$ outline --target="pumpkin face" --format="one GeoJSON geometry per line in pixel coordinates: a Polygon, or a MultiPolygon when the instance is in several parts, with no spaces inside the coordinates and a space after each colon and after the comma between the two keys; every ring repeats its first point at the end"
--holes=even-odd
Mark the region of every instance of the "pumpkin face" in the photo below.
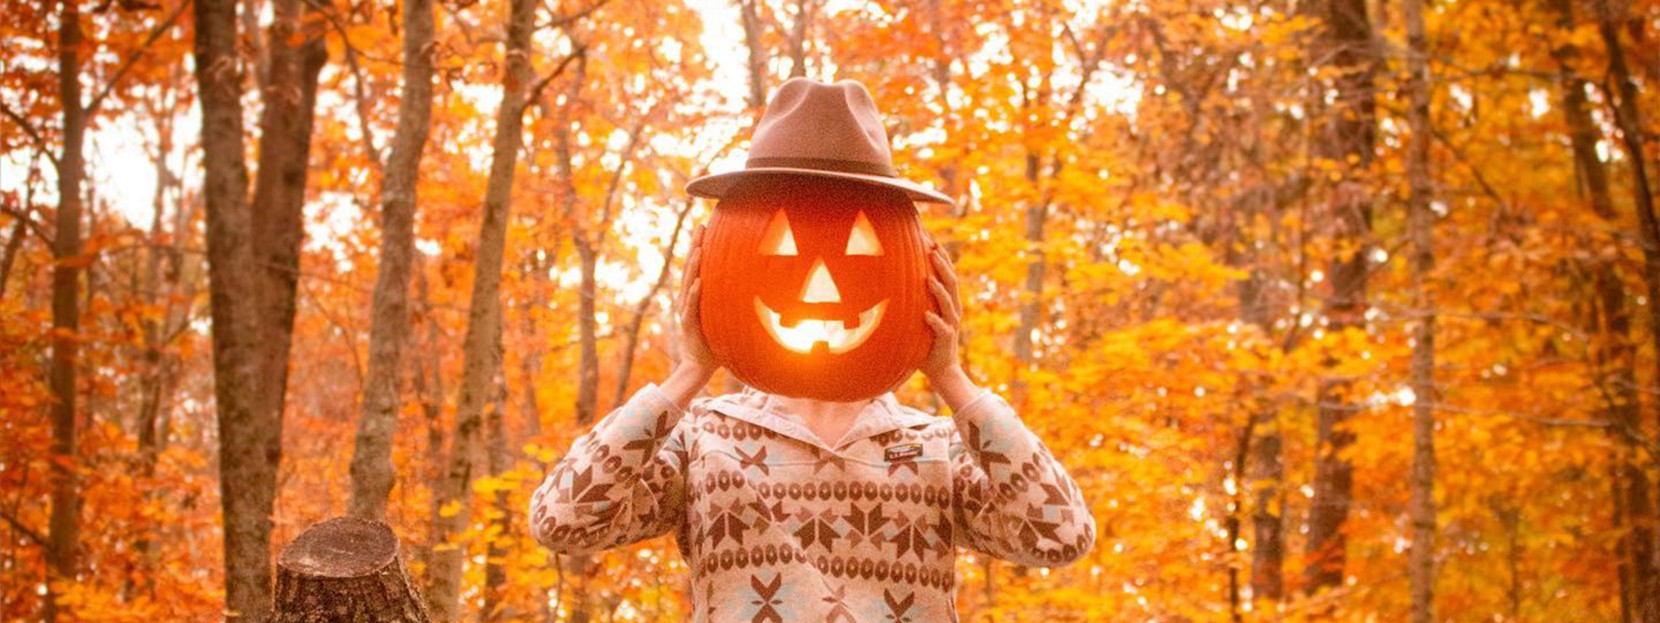
{"type": "Polygon", "coordinates": [[[699,317],[710,349],[737,378],[762,391],[789,396],[848,402],[875,397],[902,384],[924,360],[934,338],[922,314],[935,308],[925,284],[928,274],[926,247],[915,205],[900,192],[860,183],[804,177],[768,176],[746,180],[720,201],[704,234],[699,317]]]}

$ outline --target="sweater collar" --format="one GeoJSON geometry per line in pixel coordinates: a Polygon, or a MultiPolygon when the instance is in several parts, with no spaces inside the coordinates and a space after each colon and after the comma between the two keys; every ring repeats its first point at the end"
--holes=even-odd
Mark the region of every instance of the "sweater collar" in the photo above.
{"type": "Polygon", "coordinates": [[[807,426],[801,415],[790,411],[772,395],[747,387],[743,392],[716,397],[709,404],[708,409],[767,429],[790,438],[833,452],[863,439],[904,428],[929,423],[935,417],[906,408],[899,404],[892,392],[882,394],[865,405],[839,443],[818,439],[807,426]]]}

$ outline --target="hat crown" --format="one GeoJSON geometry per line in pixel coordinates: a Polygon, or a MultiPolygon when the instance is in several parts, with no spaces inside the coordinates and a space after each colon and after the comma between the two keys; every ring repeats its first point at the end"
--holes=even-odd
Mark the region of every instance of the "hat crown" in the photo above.
{"type": "Polygon", "coordinates": [[[686,191],[693,196],[720,199],[744,180],[765,176],[790,175],[832,178],[899,190],[914,201],[953,204],[952,198],[925,185],[901,178],[894,166],[888,137],[871,95],[863,85],[850,79],[828,84],[798,76],[779,85],[752,134],[747,162],[742,170],[704,175],[687,183],[686,191]]]}
{"type": "Polygon", "coordinates": [[[889,142],[872,97],[862,84],[849,79],[829,84],[801,77],[790,79],[781,85],[768,105],[753,134],[747,165],[751,168],[761,167],[792,166],[896,177],[889,142]]]}

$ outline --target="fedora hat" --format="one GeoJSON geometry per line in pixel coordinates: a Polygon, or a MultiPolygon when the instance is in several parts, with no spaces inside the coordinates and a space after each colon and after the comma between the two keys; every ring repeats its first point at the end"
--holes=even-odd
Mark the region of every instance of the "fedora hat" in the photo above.
{"type": "Polygon", "coordinates": [[[953,204],[952,198],[921,184],[900,178],[893,164],[888,138],[870,94],[862,84],[848,79],[830,84],[799,77],[788,80],[777,89],[754,130],[745,169],[709,175],[689,181],[685,190],[693,196],[720,199],[739,181],[752,176],[790,174],[842,179],[898,189],[915,201],[953,204]]]}

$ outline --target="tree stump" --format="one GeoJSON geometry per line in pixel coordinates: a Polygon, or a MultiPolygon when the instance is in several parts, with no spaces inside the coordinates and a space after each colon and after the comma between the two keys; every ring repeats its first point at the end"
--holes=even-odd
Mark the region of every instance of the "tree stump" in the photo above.
{"type": "Polygon", "coordinates": [[[399,540],[385,523],[340,516],[312,526],[284,548],[279,555],[275,602],[275,623],[429,623],[429,618],[422,597],[411,581],[401,558],[399,540]]]}

